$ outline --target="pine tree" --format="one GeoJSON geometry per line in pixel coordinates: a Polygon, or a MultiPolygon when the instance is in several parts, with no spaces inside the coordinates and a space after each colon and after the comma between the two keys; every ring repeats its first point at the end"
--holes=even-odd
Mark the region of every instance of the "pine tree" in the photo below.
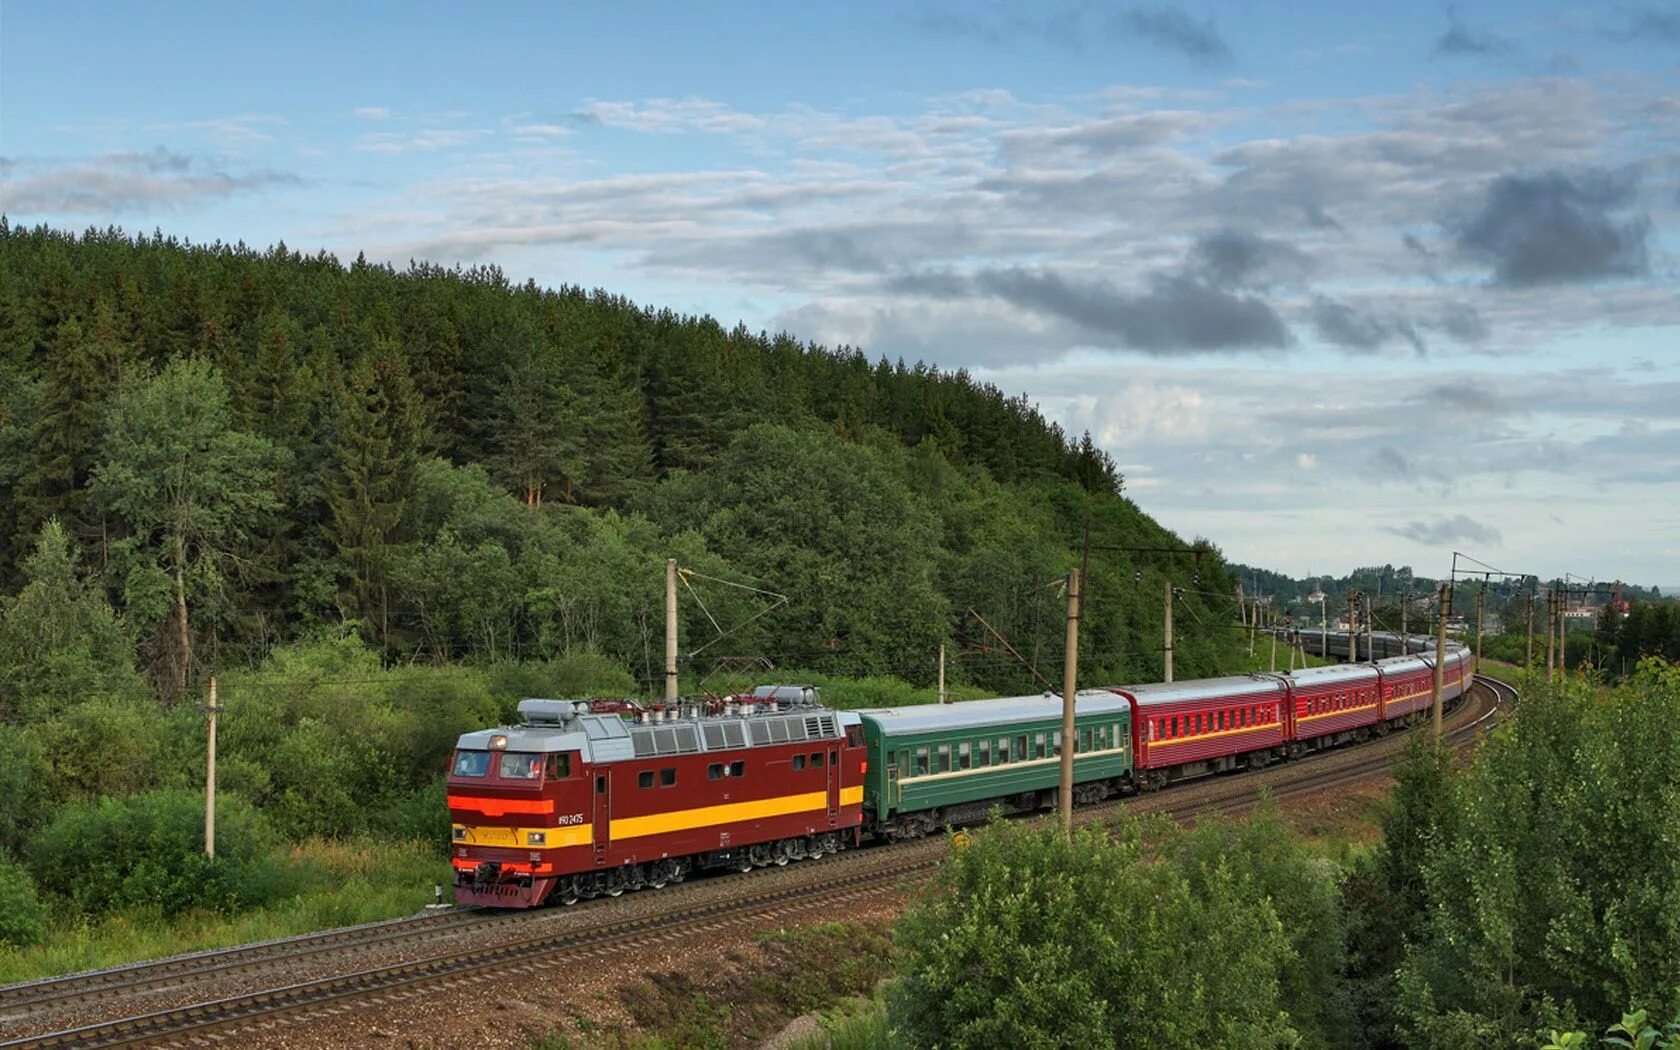
{"type": "Polygon", "coordinates": [[[420,445],[421,408],[401,357],[387,344],[376,344],[376,350],[353,365],[338,400],[333,463],[326,483],[326,501],[331,514],[325,528],[349,580],[351,602],[366,631],[388,646],[391,638],[390,586],[399,545],[406,539],[404,532],[420,445]]]}
{"type": "Polygon", "coordinates": [[[109,312],[101,311],[90,335],[76,319],[67,320],[58,328],[56,349],[46,357],[32,436],[34,452],[18,480],[16,495],[19,536],[32,535],[48,518],[60,518],[79,539],[98,539],[97,519],[88,506],[86,489],[99,453],[108,404],[119,381],[128,353],[116,339],[115,322],[109,312]]]}
{"type": "Polygon", "coordinates": [[[560,352],[546,339],[539,337],[521,317],[511,329],[507,362],[491,408],[496,444],[493,462],[496,474],[531,507],[540,507],[550,486],[560,489],[567,502],[574,501],[574,487],[585,471],[584,438],[579,417],[581,407],[567,385],[560,352]]]}

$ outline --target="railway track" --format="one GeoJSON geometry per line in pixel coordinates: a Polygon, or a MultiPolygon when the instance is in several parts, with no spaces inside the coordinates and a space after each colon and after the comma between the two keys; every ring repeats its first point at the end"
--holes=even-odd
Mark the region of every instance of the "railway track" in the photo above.
{"type": "Polygon", "coordinates": [[[159,960],[32,981],[0,987],[0,1021],[103,997],[168,987],[210,976],[256,970],[278,959],[290,960],[310,955],[370,947],[380,947],[459,932],[506,918],[493,912],[461,909],[394,919],[239,946],[191,953],[159,960]]]}
{"type": "MultiPolygon", "coordinates": [[[[0,988],[0,1019],[96,998],[172,987],[212,976],[253,971],[301,956],[417,944],[488,925],[506,926],[512,936],[489,947],[458,949],[410,960],[8,1041],[1,1048],[127,1046],[239,1030],[282,1015],[297,1021],[356,1004],[508,973],[559,965],[705,931],[760,923],[766,920],[877,893],[883,885],[923,877],[935,869],[946,851],[944,840],[934,839],[885,849],[858,851],[824,865],[820,887],[769,878],[779,869],[765,869],[731,881],[748,883],[743,892],[658,913],[575,928],[540,930],[541,920],[563,915],[594,915],[606,900],[579,909],[513,913],[445,912],[0,988]]],[[[1373,744],[1330,751],[1253,776],[1216,777],[1176,787],[1165,793],[1083,807],[1077,814],[1081,824],[1111,819],[1123,808],[1164,813],[1178,820],[1247,811],[1266,793],[1277,799],[1300,797],[1371,779],[1389,769],[1406,734],[1396,734],[1373,744]]],[[[1446,738],[1454,746],[1475,738],[1517,694],[1507,682],[1479,677],[1476,700],[1463,703],[1449,716],[1446,738]]]]}

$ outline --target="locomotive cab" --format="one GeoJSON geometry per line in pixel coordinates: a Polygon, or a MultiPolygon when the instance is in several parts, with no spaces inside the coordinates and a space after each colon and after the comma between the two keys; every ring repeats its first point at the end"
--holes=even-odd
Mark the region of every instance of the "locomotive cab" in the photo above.
{"type": "Polygon", "coordinates": [[[503,906],[528,904],[541,900],[553,885],[557,850],[590,842],[586,816],[590,800],[588,779],[581,775],[583,734],[569,729],[556,701],[526,701],[520,705],[526,725],[466,734],[460,739],[446,784],[451,821],[451,858],[458,899],[503,906]]]}

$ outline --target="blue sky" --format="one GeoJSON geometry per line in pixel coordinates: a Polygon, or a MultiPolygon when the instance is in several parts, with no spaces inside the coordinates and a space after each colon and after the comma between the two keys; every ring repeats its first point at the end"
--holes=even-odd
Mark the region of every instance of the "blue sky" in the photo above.
{"type": "Polygon", "coordinates": [[[110,5],[11,2],[0,8],[0,207],[15,222],[121,227],[390,260],[499,265],[514,279],[599,286],[647,302],[974,372],[1096,438],[1119,462],[1140,505],[1183,534],[1210,536],[1233,558],[1304,574],[1390,561],[1438,574],[1455,548],[1518,571],[1680,583],[1680,5],[1010,4],[110,5]]]}

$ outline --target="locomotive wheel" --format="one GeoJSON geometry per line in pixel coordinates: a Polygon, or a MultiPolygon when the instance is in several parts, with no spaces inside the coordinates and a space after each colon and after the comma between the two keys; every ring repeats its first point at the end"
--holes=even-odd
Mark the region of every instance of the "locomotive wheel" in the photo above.
{"type": "Polygon", "coordinates": [[[669,861],[657,861],[650,866],[648,885],[654,889],[663,889],[667,884],[669,876],[668,875],[669,861]]]}
{"type": "Polygon", "coordinates": [[[606,874],[605,894],[610,897],[617,897],[622,895],[626,886],[626,880],[622,870],[616,870],[606,874]]]}
{"type": "Polygon", "coordinates": [[[576,904],[579,900],[576,877],[569,877],[561,880],[557,886],[556,895],[562,905],[568,906],[576,904]]]}
{"type": "Polygon", "coordinates": [[[784,842],[777,842],[773,848],[773,861],[776,866],[781,867],[786,866],[789,860],[787,844],[784,842]]]}

